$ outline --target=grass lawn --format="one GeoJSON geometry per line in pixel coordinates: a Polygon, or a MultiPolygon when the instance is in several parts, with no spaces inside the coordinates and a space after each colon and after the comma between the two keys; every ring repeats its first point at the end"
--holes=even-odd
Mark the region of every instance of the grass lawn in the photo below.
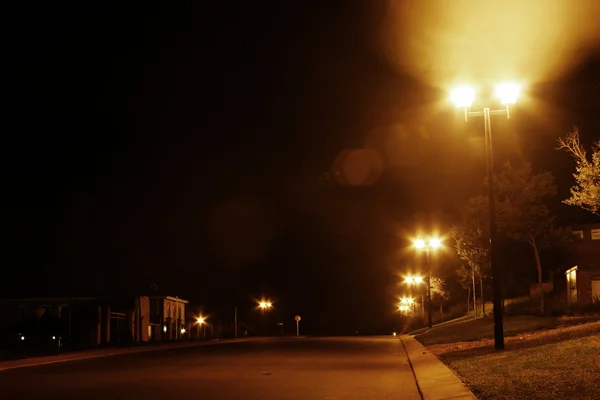
{"type": "MultiPolygon", "coordinates": [[[[432,344],[451,343],[462,341],[474,341],[486,338],[493,338],[493,321],[492,317],[487,317],[475,320],[471,319],[460,319],[435,326],[424,333],[416,332],[414,333],[420,333],[416,338],[422,343],[427,346],[432,344]]],[[[578,324],[585,322],[599,321],[600,317],[548,317],[526,316],[510,316],[504,318],[504,332],[506,337],[517,335],[522,333],[555,328],[563,326],[578,324]]]]}
{"type": "MultiPolygon", "coordinates": [[[[585,400],[600,399],[600,321],[581,324],[582,320],[575,318],[551,318],[543,322],[533,320],[527,323],[523,320],[514,323],[515,332],[528,326],[533,327],[533,332],[521,333],[505,338],[505,351],[494,351],[492,338],[466,342],[432,344],[427,347],[455,371],[479,399],[578,399],[585,400]],[[555,329],[544,329],[554,324],[555,329]]],[[[473,333],[469,331],[469,324],[462,323],[463,337],[472,337],[473,333]]]]}

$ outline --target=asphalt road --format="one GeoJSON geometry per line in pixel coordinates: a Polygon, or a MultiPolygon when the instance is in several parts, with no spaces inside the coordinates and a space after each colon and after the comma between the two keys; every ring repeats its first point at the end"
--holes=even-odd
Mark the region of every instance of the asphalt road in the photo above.
{"type": "Polygon", "coordinates": [[[0,371],[0,399],[7,399],[165,399],[187,399],[252,400],[256,399],[297,400],[325,399],[396,400],[421,400],[414,377],[401,341],[392,337],[370,338],[302,338],[272,339],[140,353],[0,371]]]}

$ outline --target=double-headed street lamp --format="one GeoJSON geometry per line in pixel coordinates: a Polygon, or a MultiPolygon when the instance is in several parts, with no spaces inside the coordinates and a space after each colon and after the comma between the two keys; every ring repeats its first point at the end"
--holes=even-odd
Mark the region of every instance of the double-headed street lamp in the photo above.
{"type": "Polygon", "coordinates": [[[261,313],[264,315],[266,311],[270,310],[273,306],[272,302],[270,301],[262,299],[258,304],[258,306],[261,310],[261,313]]]}
{"type": "MultiPolygon", "coordinates": [[[[414,276],[406,276],[405,279],[405,283],[411,285],[417,286],[423,283],[423,278],[420,276],[416,275],[414,276]]],[[[422,318],[424,318],[425,312],[425,308],[423,292],[421,290],[421,312],[422,318]]]]}
{"type": "Polygon", "coordinates": [[[510,112],[509,105],[514,104],[520,93],[520,89],[519,85],[511,83],[497,85],[495,92],[496,96],[505,107],[502,109],[490,110],[490,108],[484,108],[483,111],[471,111],[469,110],[475,98],[475,90],[470,87],[464,86],[456,88],[451,95],[451,99],[455,104],[457,108],[464,108],[465,122],[470,117],[484,117],[486,164],[488,183],[489,213],[489,231],[490,245],[489,249],[492,274],[494,314],[494,331],[495,349],[504,349],[504,341],[500,273],[497,257],[497,251],[493,248],[497,242],[497,233],[495,213],[494,190],[494,170],[492,144],[491,121],[491,115],[504,115],[510,119],[510,112]]]}
{"type": "Polygon", "coordinates": [[[410,313],[412,307],[413,315],[415,311],[415,302],[413,298],[408,297],[404,297],[400,299],[400,303],[398,307],[398,310],[403,313],[408,314],[410,313]]]}
{"type": "Polygon", "coordinates": [[[264,317],[266,312],[273,308],[273,306],[272,302],[263,298],[263,299],[258,302],[258,306],[261,310],[261,315],[263,316],[262,320],[263,327],[265,330],[265,332],[268,332],[268,326],[267,319],[268,318],[264,317]]]}
{"type": "Polygon", "coordinates": [[[427,257],[428,271],[426,281],[428,317],[428,326],[431,330],[432,326],[432,316],[431,293],[431,274],[430,253],[435,251],[441,247],[441,239],[433,237],[426,239],[416,239],[412,242],[416,250],[419,251],[425,252],[427,257]]]}

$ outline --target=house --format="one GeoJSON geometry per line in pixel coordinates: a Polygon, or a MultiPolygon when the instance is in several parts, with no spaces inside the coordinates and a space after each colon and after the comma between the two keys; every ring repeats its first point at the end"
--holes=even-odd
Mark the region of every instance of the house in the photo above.
{"type": "Polygon", "coordinates": [[[178,340],[186,338],[186,306],[190,302],[177,296],[136,296],[134,297],[123,297],[106,302],[103,318],[105,324],[103,343],[119,343],[125,340],[132,340],[136,342],[143,342],[167,340],[178,340]],[[115,338],[114,334],[119,335],[115,338]]]}
{"type": "Polygon", "coordinates": [[[0,329],[3,347],[17,347],[24,352],[39,352],[58,351],[64,347],[77,348],[83,348],[97,346],[101,343],[102,334],[101,329],[102,306],[98,298],[90,297],[59,297],[57,298],[37,298],[5,299],[0,302],[0,329]]]}
{"type": "Polygon", "coordinates": [[[177,340],[186,338],[186,306],[189,302],[178,297],[166,296],[112,296],[110,297],[72,297],[7,299],[0,301],[0,347],[21,353],[44,353],[58,351],[68,348],[87,348],[110,344],[117,345],[164,340],[177,340]]]}
{"type": "Polygon", "coordinates": [[[600,299],[600,224],[589,224],[587,225],[573,226],[571,231],[579,237],[579,241],[573,245],[569,259],[570,264],[565,273],[567,286],[567,302],[570,304],[581,304],[590,303],[596,298],[600,299]]]}
{"type": "Polygon", "coordinates": [[[600,301],[600,268],[589,268],[576,266],[566,271],[567,287],[567,302],[570,304],[583,304],[590,303],[594,301],[600,301]]]}
{"type": "MultiPolygon", "coordinates": [[[[187,337],[186,310],[186,306],[190,302],[175,296],[153,296],[146,297],[148,304],[148,309],[144,306],[141,311],[144,336],[142,341],[167,340],[178,340],[187,337]]],[[[145,299],[141,303],[146,304],[145,299]]]]}

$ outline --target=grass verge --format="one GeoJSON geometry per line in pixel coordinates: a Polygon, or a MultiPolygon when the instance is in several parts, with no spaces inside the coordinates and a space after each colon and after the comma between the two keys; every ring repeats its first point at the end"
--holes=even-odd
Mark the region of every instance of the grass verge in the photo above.
{"type": "MultiPolygon", "coordinates": [[[[431,330],[421,333],[423,331],[417,331],[418,334],[417,339],[426,346],[434,344],[449,343],[469,341],[475,341],[488,338],[493,338],[493,328],[494,324],[492,316],[480,319],[459,319],[454,322],[434,326],[431,330]]],[[[507,337],[529,332],[551,329],[588,322],[599,321],[600,317],[550,317],[528,316],[513,316],[504,318],[504,332],[507,337]]]]}
{"type": "MultiPolygon", "coordinates": [[[[585,400],[598,399],[600,395],[600,321],[581,324],[582,318],[559,318],[554,320],[555,328],[551,329],[523,332],[506,338],[504,351],[494,351],[492,338],[468,342],[430,344],[427,348],[453,369],[470,388],[478,398],[483,400],[494,399],[576,399],[585,400]]],[[[469,326],[463,324],[463,329],[469,326]]]]}

